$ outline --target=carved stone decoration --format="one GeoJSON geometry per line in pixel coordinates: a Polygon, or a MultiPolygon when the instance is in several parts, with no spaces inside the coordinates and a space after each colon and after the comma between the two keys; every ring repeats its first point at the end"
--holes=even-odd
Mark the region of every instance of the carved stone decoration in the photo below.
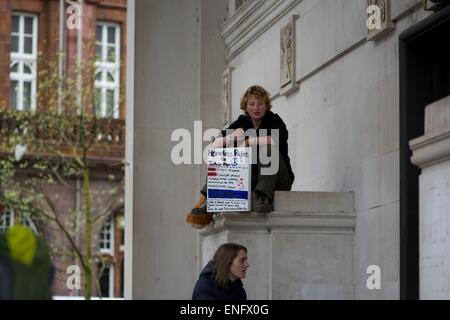
{"type": "Polygon", "coordinates": [[[367,40],[369,41],[373,41],[381,37],[389,32],[395,28],[395,24],[391,21],[390,12],[391,5],[389,0],[367,0],[368,7],[367,16],[367,31],[368,29],[367,40]],[[378,13],[378,9],[372,10],[373,5],[380,9],[378,13]]]}
{"type": "Polygon", "coordinates": [[[295,49],[295,22],[299,15],[293,15],[290,20],[288,24],[283,27],[280,32],[280,95],[287,95],[289,94],[298,88],[295,75],[295,60],[296,56],[295,49]]]}
{"type": "Polygon", "coordinates": [[[422,0],[423,6],[425,10],[430,11],[436,12],[440,10],[449,5],[450,5],[450,0],[422,0]]]}
{"type": "Polygon", "coordinates": [[[222,103],[222,117],[223,125],[226,126],[230,124],[231,122],[231,73],[233,69],[232,67],[228,67],[222,74],[222,85],[221,89],[222,103]]]}

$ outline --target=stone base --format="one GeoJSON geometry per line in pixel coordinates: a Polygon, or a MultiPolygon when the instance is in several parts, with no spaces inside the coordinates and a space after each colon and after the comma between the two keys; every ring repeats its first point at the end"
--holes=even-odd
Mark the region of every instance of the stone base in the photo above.
{"type": "Polygon", "coordinates": [[[420,299],[450,299],[450,257],[449,252],[450,242],[450,114],[450,95],[427,106],[425,110],[425,135],[409,141],[413,153],[411,159],[413,163],[422,169],[419,180],[420,189],[419,210],[419,277],[420,299]]]}
{"type": "Polygon", "coordinates": [[[275,192],[274,212],[266,214],[252,212],[246,213],[222,213],[214,215],[214,224],[200,231],[202,238],[202,267],[209,261],[220,244],[227,242],[235,242],[247,246],[250,266],[244,284],[249,299],[354,299],[353,265],[355,220],[353,193],[309,192],[275,192]]]}

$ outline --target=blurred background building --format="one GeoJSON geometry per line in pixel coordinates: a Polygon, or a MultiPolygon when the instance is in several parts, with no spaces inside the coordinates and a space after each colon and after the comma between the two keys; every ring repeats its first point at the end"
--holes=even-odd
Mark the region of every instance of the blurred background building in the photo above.
{"type": "MultiPolygon", "coordinates": [[[[124,283],[124,233],[122,171],[125,148],[125,84],[127,44],[127,0],[74,1],[56,0],[1,0],[0,7],[0,97],[4,107],[19,111],[32,110],[36,112],[45,112],[46,105],[38,105],[35,97],[40,91],[40,75],[44,67],[40,58],[41,54],[55,62],[58,67],[58,74],[63,77],[80,61],[87,58],[87,50],[95,50],[98,58],[95,67],[95,89],[98,94],[96,106],[101,118],[108,119],[108,126],[104,128],[103,135],[113,135],[111,141],[99,140],[89,153],[91,180],[91,190],[100,194],[113,188],[119,188],[115,204],[111,207],[110,214],[100,219],[101,223],[94,225],[92,251],[102,256],[107,261],[105,270],[100,274],[100,267],[95,266],[94,275],[94,284],[99,280],[100,288],[94,291],[94,295],[106,297],[123,297],[124,283]],[[95,49],[86,49],[87,43],[95,43],[95,49]],[[78,27],[73,28],[73,24],[80,22],[78,27]],[[114,182],[110,180],[111,175],[115,176],[114,182]]],[[[61,185],[57,185],[47,191],[59,197],[56,203],[58,211],[62,213],[62,221],[72,221],[69,212],[82,209],[82,194],[72,188],[61,185]]],[[[69,290],[66,285],[67,267],[78,262],[72,257],[54,253],[52,257],[56,268],[56,274],[53,292],[55,296],[83,295],[82,290],[69,290]]],[[[42,234],[50,245],[58,244],[70,251],[70,246],[61,231],[28,218],[23,223],[30,226],[36,233],[42,234]]],[[[0,231],[4,231],[16,222],[19,214],[17,210],[1,206],[0,219],[0,231]]],[[[98,196],[93,201],[93,219],[107,204],[106,196],[98,196]]],[[[82,235],[74,238],[76,245],[82,247],[84,239],[82,235]]],[[[3,130],[8,127],[8,119],[0,119],[3,130]]],[[[80,179],[75,179],[69,183],[73,186],[80,186],[80,179]]],[[[83,228],[83,226],[74,224],[73,228],[83,228]]],[[[8,156],[4,151],[0,156],[8,156]]],[[[78,224],[84,221],[79,217],[78,224]]],[[[30,159],[34,155],[26,154],[30,159]]]]}

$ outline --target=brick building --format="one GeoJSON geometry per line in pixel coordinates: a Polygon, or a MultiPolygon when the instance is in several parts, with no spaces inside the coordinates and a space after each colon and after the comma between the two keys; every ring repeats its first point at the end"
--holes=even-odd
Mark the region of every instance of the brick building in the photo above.
{"type": "MultiPolygon", "coordinates": [[[[111,215],[104,219],[93,230],[94,245],[92,249],[101,254],[108,263],[106,269],[99,277],[100,291],[93,294],[112,297],[123,297],[123,259],[124,255],[123,242],[124,225],[123,221],[123,190],[120,181],[123,177],[122,164],[124,158],[125,110],[126,12],[126,0],[83,0],[81,6],[74,1],[60,0],[1,0],[0,6],[0,99],[5,107],[17,110],[45,110],[45,105],[39,105],[35,98],[40,88],[39,72],[43,69],[37,55],[41,53],[58,61],[57,51],[64,52],[63,60],[59,62],[59,70],[63,76],[74,66],[79,58],[78,44],[79,32],[77,28],[70,28],[68,19],[73,18],[72,22],[81,22],[82,43],[95,43],[95,52],[97,56],[94,87],[99,96],[96,105],[102,117],[112,118],[108,132],[113,134],[113,145],[103,146],[101,140],[89,155],[91,159],[91,190],[96,191],[110,190],[115,187],[119,188],[116,204],[111,209],[111,215]],[[113,173],[116,177],[115,182],[111,182],[108,178],[113,173]]],[[[58,296],[73,295],[81,295],[82,291],[74,292],[66,288],[66,268],[77,261],[55,256],[53,261],[57,269],[56,280],[54,284],[54,294],[58,296]]],[[[80,209],[82,196],[79,192],[63,186],[56,186],[54,190],[48,190],[60,196],[57,205],[62,212],[80,209]]],[[[68,243],[61,233],[29,220],[28,222],[36,231],[44,234],[49,243],[68,243]]],[[[16,214],[13,208],[0,208],[0,232],[14,224],[16,214]]],[[[106,198],[98,197],[93,202],[93,218],[106,204],[106,198]]],[[[85,58],[89,53],[84,47],[81,51],[81,59],[85,58]]],[[[83,237],[77,237],[75,240],[78,246],[84,242],[83,237]]],[[[70,182],[75,186],[81,184],[79,179],[70,182]]]]}

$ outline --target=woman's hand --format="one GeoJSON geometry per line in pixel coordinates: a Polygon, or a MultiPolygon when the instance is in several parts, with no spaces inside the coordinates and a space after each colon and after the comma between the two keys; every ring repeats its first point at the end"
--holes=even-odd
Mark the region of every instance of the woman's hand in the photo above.
{"type": "Polygon", "coordinates": [[[245,132],[244,131],[242,128],[237,128],[239,129],[235,129],[231,135],[231,137],[233,140],[237,138],[237,140],[241,139],[245,132]]]}
{"type": "Polygon", "coordinates": [[[234,142],[237,141],[238,143],[245,138],[244,137],[245,131],[241,128],[237,128],[239,129],[235,129],[231,134],[226,137],[225,136],[226,146],[229,147],[234,147],[234,142]]]}
{"type": "Polygon", "coordinates": [[[234,130],[231,134],[225,137],[218,137],[212,142],[211,147],[212,148],[216,148],[233,147],[235,139],[239,142],[241,141],[239,140],[243,140],[245,132],[242,128],[239,128],[234,130]]]}
{"type": "Polygon", "coordinates": [[[223,148],[224,146],[225,138],[221,137],[217,137],[213,142],[211,145],[211,148],[223,148]]]}
{"type": "MultiPolygon", "coordinates": [[[[247,139],[247,143],[246,146],[250,146],[258,144],[259,145],[274,145],[274,142],[271,136],[266,136],[264,137],[250,137],[247,139]]],[[[242,146],[246,145],[245,144],[245,143],[241,145],[242,146]]]]}

